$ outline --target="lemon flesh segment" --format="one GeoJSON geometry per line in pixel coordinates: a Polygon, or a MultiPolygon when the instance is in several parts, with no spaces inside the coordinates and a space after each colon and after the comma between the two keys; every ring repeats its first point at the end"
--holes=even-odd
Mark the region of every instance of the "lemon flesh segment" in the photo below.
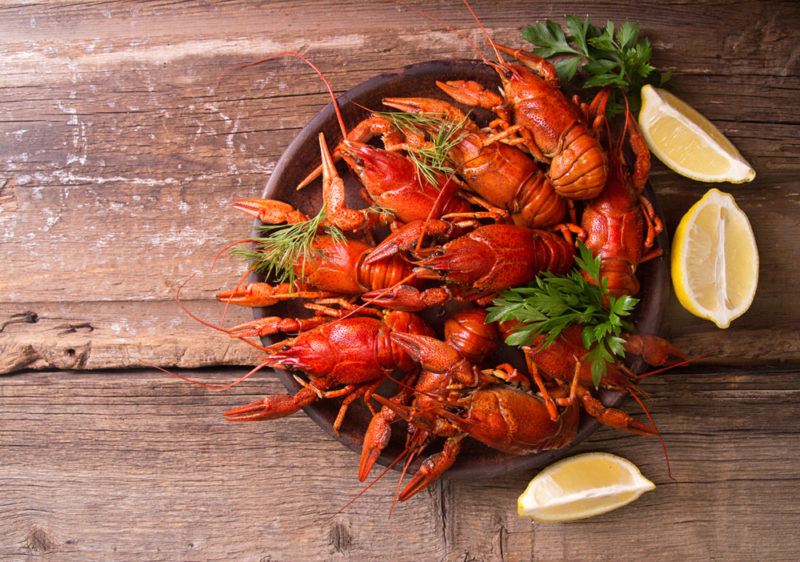
{"type": "Polygon", "coordinates": [[[646,492],[655,488],[654,484],[643,476],[635,465],[622,457],[606,453],[587,453],[565,459],[546,468],[533,479],[518,500],[518,514],[538,521],[551,522],[566,522],[602,514],[630,503],[646,492]]]}
{"type": "Polygon", "coordinates": [[[754,298],[758,282],[759,262],[758,252],[752,228],[745,214],[736,204],[732,195],[711,188],[682,218],[674,237],[671,270],[676,294],[682,306],[695,315],[713,321],[719,328],[728,328],[731,322],[749,309],[754,298]]]}
{"type": "Polygon", "coordinates": [[[669,92],[647,85],[642,88],[642,108],[639,115],[640,128],[651,151],[668,167],[680,174],[699,181],[740,183],[752,181],[755,177],[755,171],[734,146],[711,122],[690,106],[669,92]]]}

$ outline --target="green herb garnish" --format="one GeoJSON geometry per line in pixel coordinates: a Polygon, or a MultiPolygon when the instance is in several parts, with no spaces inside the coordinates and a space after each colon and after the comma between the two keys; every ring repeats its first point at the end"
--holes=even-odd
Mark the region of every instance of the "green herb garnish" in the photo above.
{"type": "Polygon", "coordinates": [[[519,328],[505,339],[507,345],[518,346],[530,345],[537,335],[546,335],[543,348],[550,345],[562,331],[572,324],[584,325],[582,336],[584,347],[590,351],[585,358],[591,362],[594,385],[598,386],[606,371],[607,363],[614,361],[616,357],[625,358],[624,339],[620,337],[623,330],[630,331],[635,328],[623,318],[629,315],[639,300],[629,296],[616,297],[608,292],[606,279],[600,279],[600,257],[595,258],[585,246],[579,242],[579,253],[574,262],[579,266],[564,277],[547,272],[537,277],[531,286],[513,288],[502,292],[488,311],[487,322],[514,320],[520,321],[519,328]],[[598,284],[591,284],[581,273],[581,269],[598,284]],[[609,306],[602,305],[605,298],[609,306]]]}
{"type": "MultiPolygon", "coordinates": [[[[570,82],[579,72],[585,76],[583,88],[612,86],[629,96],[631,111],[637,113],[640,105],[640,90],[644,84],[662,85],[670,78],[671,70],[659,71],[649,62],[652,54],[652,46],[647,38],[639,38],[640,29],[638,25],[627,21],[617,28],[610,20],[603,29],[592,25],[587,16],[584,20],[572,15],[566,17],[569,34],[565,34],[557,22],[549,20],[524,27],[522,37],[533,44],[535,53],[547,59],[554,58],[553,63],[562,82],[570,82]]],[[[613,96],[606,111],[610,117],[625,108],[618,96],[613,96]]]]}
{"type": "MultiPolygon", "coordinates": [[[[286,281],[293,285],[295,280],[295,263],[302,259],[301,277],[305,277],[305,266],[313,252],[313,243],[326,216],[325,204],[316,215],[305,221],[292,224],[272,225],[265,225],[258,228],[265,236],[252,239],[256,246],[255,251],[248,248],[235,248],[232,253],[249,261],[256,271],[265,273],[266,277],[280,283],[286,281]]],[[[326,233],[339,242],[345,242],[345,237],[341,230],[333,226],[328,226],[324,228],[326,233]]]]}
{"type": "Polygon", "coordinates": [[[450,151],[462,141],[465,134],[463,130],[469,123],[468,115],[458,122],[449,121],[435,113],[425,112],[417,113],[396,111],[398,112],[376,112],[380,115],[390,118],[396,127],[402,131],[410,130],[420,136],[429,135],[431,142],[431,146],[421,147],[408,147],[408,156],[414,164],[417,170],[418,177],[422,178],[435,187],[439,188],[438,182],[441,174],[449,175],[455,172],[455,165],[449,155],[450,151]]]}

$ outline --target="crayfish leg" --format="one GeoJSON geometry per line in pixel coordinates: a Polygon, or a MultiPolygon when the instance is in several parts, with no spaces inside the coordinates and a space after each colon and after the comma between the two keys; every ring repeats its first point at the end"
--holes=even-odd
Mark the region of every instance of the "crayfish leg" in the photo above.
{"type": "Polygon", "coordinates": [[[332,427],[335,434],[338,435],[346,414],[351,403],[360,397],[371,394],[383,383],[383,379],[378,379],[377,381],[356,387],[351,385],[345,387],[347,390],[346,395],[340,407],[332,427]]]}
{"type": "Polygon", "coordinates": [[[596,419],[606,426],[630,432],[631,433],[644,436],[654,436],[658,435],[657,430],[653,427],[641,423],[625,412],[619,409],[606,407],[598,399],[593,396],[584,388],[580,386],[579,396],[584,409],[588,414],[596,419]]]}

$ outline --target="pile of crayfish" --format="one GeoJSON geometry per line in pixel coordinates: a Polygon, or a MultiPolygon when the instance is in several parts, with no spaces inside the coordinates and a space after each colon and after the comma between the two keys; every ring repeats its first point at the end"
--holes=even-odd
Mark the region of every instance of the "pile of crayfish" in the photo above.
{"type": "MultiPolygon", "coordinates": [[[[622,363],[610,364],[598,388],[593,384],[579,325],[570,326],[546,347],[539,337],[523,349],[526,369],[491,361],[514,325],[486,323],[486,307],[500,291],[530,283],[539,273],[567,274],[573,267],[577,239],[601,260],[601,276],[614,296],[638,293],[637,266],[660,254],[653,242],[664,227],[643,192],[650,168],[649,152],[629,111],[614,135],[605,115],[610,91],[602,89],[588,105],[564,94],[553,66],[536,54],[491,42],[498,60],[486,61],[500,75],[501,94],[473,81],[437,82],[441,98],[384,98],[385,107],[421,117],[412,127],[384,112],[375,111],[348,131],[333,98],[342,137],[332,149],[321,132],[318,137],[321,163],[298,187],[312,186],[321,174],[323,214],[308,251],[298,253],[288,278],[241,284],[216,296],[221,302],[253,307],[268,307],[297,298],[309,312],[301,318],[269,316],[226,330],[233,338],[275,337],[259,365],[291,371],[302,386],[296,394],[274,394],[224,413],[229,421],[267,420],[286,416],[319,400],[343,399],[333,429],[339,432],[351,404],[361,398],[373,415],[365,433],[358,476],[363,482],[389,443],[394,422],[404,420],[408,428],[403,456],[407,468],[433,443],[443,443],[440,450],[425,458],[398,498],[405,501],[440,477],[455,461],[466,437],[508,454],[523,455],[566,446],[575,438],[582,412],[608,426],[647,437],[658,433],[653,421],[639,422],[626,412],[604,405],[596,393],[603,388],[628,393],[638,400],[638,376],[622,363]],[[445,153],[453,171],[421,174],[413,156],[432,146],[443,122],[459,126],[445,153]],[[335,165],[340,159],[361,183],[367,208],[353,209],[346,203],[345,184],[335,165]],[[441,332],[432,328],[422,312],[437,308],[448,313],[441,332]],[[482,127],[473,120],[470,107],[491,111],[495,119],[482,127]],[[395,394],[386,397],[377,391],[388,379],[395,382],[395,394]]],[[[245,198],[232,205],[268,225],[305,225],[311,218],[284,201],[245,198]]],[[[625,349],[655,366],[682,354],[655,336],[628,335],[625,349]]]]}

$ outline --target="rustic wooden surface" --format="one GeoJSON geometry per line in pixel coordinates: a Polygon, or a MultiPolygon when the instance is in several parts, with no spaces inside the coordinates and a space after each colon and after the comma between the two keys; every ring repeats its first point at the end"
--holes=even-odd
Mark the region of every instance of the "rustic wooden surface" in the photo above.
{"type": "MultiPolygon", "coordinates": [[[[423,4],[342,2],[224,3],[34,3],[0,5],[0,371],[10,375],[0,378],[0,557],[15,560],[203,559],[236,560],[390,559],[401,560],[641,559],[798,559],[799,508],[800,318],[798,247],[800,240],[800,118],[797,101],[800,90],[800,7],[794,2],[667,3],[649,2],[474,3],[495,37],[514,43],[521,25],[543,18],[588,13],[594,21],[634,19],[654,42],[656,65],[674,68],[673,90],[718,124],[759,172],[753,184],[728,187],[753,223],[762,258],[759,292],[751,310],[725,332],[689,315],[672,298],[663,331],[688,352],[714,354],[691,369],[648,382],[653,412],[670,448],[674,480],[669,479],[658,444],[602,429],[580,448],[616,452],[636,462],[659,487],[624,510],[570,525],[535,524],[516,517],[514,502],[531,473],[485,482],[445,482],[387,514],[395,483],[388,477],[342,514],[336,513],[357,491],[357,456],[329,438],[302,414],[265,424],[223,424],[220,411],[280,387],[266,375],[223,394],[213,393],[161,376],[152,365],[204,369],[184,372],[212,380],[231,380],[256,359],[252,352],[198,326],[175,308],[174,289],[192,275],[183,292],[189,307],[211,318],[220,316],[212,295],[241,274],[241,264],[223,259],[212,273],[209,261],[221,245],[248,233],[249,221],[227,207],[232,199],[258,195],[292,136],[328,101],[319,80],[296,60],[279,61],[217,81],[226,67],[285,49],[301,50],[318,63],[340,93],[379,73],[424,60],[475,56],[460,37],[412,12],[423,4]]],[[[657,163],[651,176],[671,228],[708,187],[682,179],[657,163]]],[[[459,2],[425,3],[425,11],[480,42],[474,23],[459,2]]],[[[231,310],[229,320],[247,319],[248,312],[231,310]]]]}

